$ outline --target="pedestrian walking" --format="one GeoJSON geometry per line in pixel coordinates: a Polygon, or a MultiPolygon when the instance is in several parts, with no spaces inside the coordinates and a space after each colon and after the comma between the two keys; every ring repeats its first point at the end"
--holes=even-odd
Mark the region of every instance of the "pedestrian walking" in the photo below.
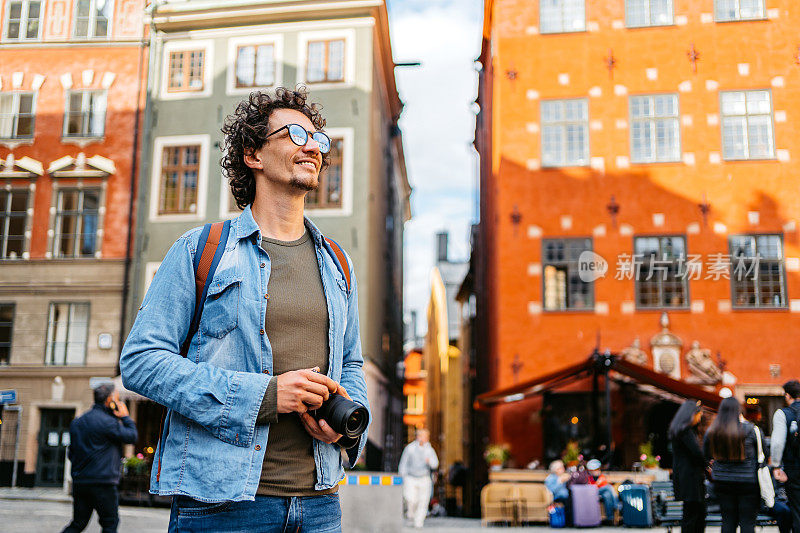
{"type": "Polygon", "coordinates": [[[368,404],[360,341],[357,286],[350,257],[333,241],[326,238],[304,214],[305,195],[319,187],[319,172],[329,164],[331,140],[322,130],[326,122],[304,88],[293,90],[281,87],[272,92],[254,91],[225,121],[222,166],[241,214],[228,223],[190,230],[176,241],[157,270],[121,355],[120,364],[124,386],[169,408],[154,460],[150,492],[173,496],[170,531],[192,532],[245,531],[341,531],[341,508],[337,491],[344,476],[341,452],[346,449],[348,466],[353,467],[367,440],[368,404]],[[198,300],[195,276],[212,269],[216,267],[206,284],[208,298],[198,300]],[[202,312],[195,334],[193,319],[196,303],[202,312]],[[314,411],[337,407],[326,419],[314,411]]]}
{"type": "Polygon", "coordinates": [[[770,444],[771,452],[770,457],[772,464],[775,468],[772,473],[777,481],[783,483],[791,513],[793,531],[800,532],[800,427],[800,381],[792,380],[783,385],[787,407],[776,410],[773,417],[773,428],[770,444]]]}
{"type": "Polygon", "coordinates": [[[707,463],[701,445],[698,429],[702,417],[701,402],[693,400],[686,400],[680,407],[671,421],[668,432],[673,452],[673,483],[675,499],[683,502],[683,511],[681,525],[681,533],[701,533],[705,530],[706,504],[705,475],[707,463]]]}
{"type": "Polygon", "coordinates": [[[72,465],[73,519],[62,533],[78,533],[86,528],[93,512],[97,511],[98,521],[104,533],[115,533],[119,524],[118,510],[118,486],[121,472],[122,444],[134,444],[137,439],[137,428],[126,407],[120,400],[113,384],[107,383],[94,388],[94,405],[89,411],[72,421],[70,425],[70,443],[68,455],[72,465]]]}
{"type": "Polygon", "coordinates": [[[763,441],[759,428],[751,423],[744,421],[739,402],[733,397],[722,400],[717,415],[705,435],[703,444],[705,457],[712,462],[712,475],[715,493],[719,501],[722,517],[722,533],[735,533],[738,525],[742,533],[754,533],[757,514],[760,507],[761,497],[757,474],[758,461],[757,440],[763,441]]]}
{"type": "Polygon", "coordinates": [[[399,473],[403,478],[403,494],[407,507],[407,517],[413,524],[414,528],[422,528],[428,509],[432,494],[432,484],[431,473],[438,468],[439,464],[438,456],[429,441],[429,430],[422,428],[417,428],[415,440],[408,444],[402,452],[399,464],[399,473]]]}

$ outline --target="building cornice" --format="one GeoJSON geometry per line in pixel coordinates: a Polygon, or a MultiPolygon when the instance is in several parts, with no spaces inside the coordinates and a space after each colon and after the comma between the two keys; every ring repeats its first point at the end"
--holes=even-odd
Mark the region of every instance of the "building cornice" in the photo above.
{"type": "Polygon", "coordinates": [[[18,377],[31,378],[48,378],[54,376],[60,376],[63,378],[79,378],[99,376],[115,372],[114,365],[72,366],[44,365],[7,365],[0,366],[0,375],[4,378],[18,377]]]}
{"type": "Polygon", "coordinates": [[[269,1],[235,0],[223,2],[207,0],[209,1],[175,2],[156,4],[147,22],[152,22],[156,29],[165,31],[212,25],[217,26],[229,24],[278,21],[294,18],[304,18],[325,19],[341,17],[371,10],[382,5],[383,0],[275,0],[269,1]]]}

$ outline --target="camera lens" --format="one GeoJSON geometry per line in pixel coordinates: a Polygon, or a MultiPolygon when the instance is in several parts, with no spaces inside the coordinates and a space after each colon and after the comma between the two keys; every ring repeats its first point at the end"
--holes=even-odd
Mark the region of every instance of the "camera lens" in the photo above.
{"type": "Polygon", "coordinates": [[[316,411],[315,416],[316,420],[324,419],[331,427],[336,432],[351,438],[359,437],[366,429],[368,424],[368,412],[365,407],[342,396],[337,394],[332,394],[329,399],[316,411]]]}
{"type": "Polygon", "coordinates": [[[347,420],[346,426],[346,430],[348,434],[353,433],[358,434],[362,433],[366,426],[366,418],[362,412],[357,410],[350,415],[347,420]]]}

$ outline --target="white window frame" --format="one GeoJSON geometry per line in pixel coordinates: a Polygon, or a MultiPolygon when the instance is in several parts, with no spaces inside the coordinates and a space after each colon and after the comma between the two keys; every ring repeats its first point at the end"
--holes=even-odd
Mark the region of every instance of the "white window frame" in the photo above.
{"type": "Polygon", "coordinates": [[[723,161],[747,161],[772,160],[776,158],[774,115],[774,107],[771,89],[745,89],[743,90],[738,90],[720,91],[719,95],[720,127],[720,137],[723,161]],[[729,117],[744,117],[747,125],[749,125],[749,116],[764,116],[764,114],[749,114],[746,109],[748,92],[764,92],[769,96],[770,110],[769,114],[770,120],[770,135],[771,141],[770,146],[771,152],[768,156],[754,157],[750,156],[749,127],[745,127],[744,133],[746,136],[744,140],[746,152],[745,157],[736,157],[726,154],[724,130],[725,126],[725,119],[729,117]],[[724,114],[722,104],[723,95],[727,93],[745,93],[745,115],[740,115],[724,114]]]}
{"type": "Polygon", "coordinates": [[[674,13],[674,0],[666,0],[670,3],[669,21],[664,23],[654,22],[652,19],[652,4],[654,0],[625,0],[625,19],[626,27],[631,28],[659,27],[664,26],[670,26],[675,24],[674,13]],[[632,24],[628,16],[630,5],[633,1],[638,1],[644,3],[645,10],[647,21],[643,24],[632,24]]]}
{"type": "Polygon", "coordinates": [[[211,96],[213,88],[214,54],[214,40],[176,40],[165,42],[161,54],[161,70],[159,83],[160,87],[159,96],[161,100],[175,100],[195,98],[205,98],[211,96]],[[175,52],[197,51],[204,50],[203,67],[203,89],[199,91],[181,91],[169,92],[169,69],[170,63],[169,59],[170,53],[175,52]]]}
{"type": "MultiPolygon", "coordinates": [[[[97,185],[83,187],[81,186],[58,186],[54,188],[54,196],[53,229],[50,253],[50,257],[57,259],[89,259],[101,257],[102,251],[102,227],[104,211],[105,193],[104,187],[97,185]],[[96,191],[98,195],[97,220],[97,226],[95,232],[95,248],[92,256],[76,255],[60,255],[59,250],[59,242],[62,235],[62,228],[63,216],[59,218],[59,213],[62,213],[61,203],[62,193],[71,191],[78,191],[81,195],[81,208],[79,212],[83,214],[83,208],[84,196],[87,191],[96,191]]],[[[76,238],[75,247],[79,248],[80,244],[80,240],[76,238]]],[[[83,235],[83,227],[78,235],[83,235]]],[[[80,213],[77,217],[83,217],[80,213]]]]}
{"type": "Polygon", "coordinates": [[[556,168],[579,167],[588,166],[590,162],[590,140],[589,125],[590,119],[588,103],[590,102],[588,98],[582,97],[578,98],[550,99],[540,101],[540,128],[541,132],[540,137],[541,163],[543,168],[556,168]],[[563,136],[563,152],[561,160],[558,164],[550,164],[545,162],[545,137],[544,132],[545,126],[553,125],[557,125],[564,129],[564,133],[568,124],[577,124],[577,121],[572,121],[562,120],[557,122],[547,123],[543,120],[541,109],[543,104],[554,102],[567,102],[570,101],[582,101],[586,102],[587,117],[583,125],[586,143],[582,161],[578,162],[566,160],[568,141],[565,134],[563,136]]]}
{"type": "Polygon", "coordinates": [[[714,18],[716,22],[724,23],[727,22],[734,22],[758,20],[765,20],[767,17],[767,12],[765,0],[759,0],[761,7],[761,15],[753,17],[749,17],[743,18],[741,15],[741,0],[733,0],[736,4],[736,16],[732,18],[719,18],[720,13],[718,7],[720,0],[714,0],[714,18]]]}
{"type": "Polygon", "coordinates": [[[283,86],[283,36],[279,34],[267,34],[263,35],[259,34],[230,38],[228,42],[227,63],[228,67],[227,72],[226,95],[247,95],[254,91],[265,88],[283,86]],[[236,87],[236,65],[238,48],[244,46],[255,46],[269,44],[273,45],[275,66],[274,83],[266,86],[240,87],[236,87]]]}
{"type": "Polygon", "coordinates": [[[690,275],[687,265],[688,249],[687,236],[684,234],[644,234],[634,236],[633,240],[634,260],[634,287],[635,305],[637,310],[668,309],[689,309],[691,304],[689,285],[690,275]],[[678,285],[683,289],[684,304],[680,305],[667,305],[664,300],[665,286],[671,283],[678,285]],[[637,248],[637,243],[643,243],[647,239],[658,241],[658,257],[654,258],[639,252],[637,248]],[[666,239],[681,240],[682,253],[666,259],[662,258],[666,250],[665,243],[666,239]],[[643,305],[640,300],[643,288],[656,287],[658,295],[658,302],[654,305],[643,305]],[[670,274],[670,270],[677,267],[677,271],[673,270],[677,279],[663,279],[670,274]]]}
{"type": "Polygon", "coordinates": [[[729,235],[728,240],[728,247],[730,255],[730,289],[731,301],[734,309],[749,310],[776,309],[786,309],[789,305],[784,235],[772,233],[744,233],[729,235]],[[780,259],[770,258],[762,260],[766,262],[779,265],[780,275],[780,289],[781,305],[763,305],[758,302],[761,296],[761,278],[754,279],[754,287],[757,298],[755,305],[737,304],[736,277],[742,275],[737,273],[737,268],[741,268],[739,262],[750,260],[755,257],[759,257],[755,262],[755,269],[759,268],[762,261],[760,257],[763,257],[759,249],[758,240],[762,237],[776,237],[780,245],[780,259]],[[738,238],[752,238],[755,245],[755,256],[745,256],[745,259],[740,259],[735,255],[734,242],[738,238]]]}
{"type": "Polygon", "coordinates": [[[107,35],[103,36],[98,36],[94,35],[96,24],[96,10],[95,6],[97,0],[90,0],[89,23],[86,36],[76,36],[78,13],[78,0],[74,0],[73,3],[71,38],[77,40],[111,40],[113,32],[113,22],[115,10],[114,0],[106,0],[111,3],[107,29],[107,35]]]}
{"type": "Polygon", "coordinates": [[[35,192],[30,186],[26,187],[18,187],[6,186],[5,191],[12,194],[25,192],[27,196],[23,237],[21,254],[16,258],[12,258],[8,257],[8,228],[10,225],[11,211],[6,208],[8,207],[0,204],[0,213],[2,213],[0,221],[5,227],[2,236],[0,236],[0,260],[21,260],[29,258],[30,230],[32,215],[32,211],[33,199],[35,192]]]}
{"type": "Polygon", "coordinates": [[[206,133],[196,135],[168,136],[157,137],[154,141],[154,146],[152,160],[151,189],[149,216],[149,222],[170,222],[199,221],[205,219],[208,183],[208,175],[210,144],[210,136],[206,133]],[[195,214],[167,214],[159,215],[158,210],[160,195],[163,150],[169,146],[199,145],[200,149],[197,188],[197,208],[195,214]]]}
{"type": "Polygon", "coordinates": [[[587,31],[586,16],[586,0],[583,1],[583,26],[578,29],[565,29],[564,10],[564,0],[559,0],[560,2],[561,20],[560,29],[556,31],[542,29],[546,26],[542,22],[543,19],[542,0],[539,0],[539,32],[542,34],[578,33],[587,31]]]}
{"type": "Polygon", "coordinates": [[[65,92],[65,100],[62,130],[62,138],[67,139],[103,139],[105,136],[108,111],[108,91],[104,89],[70,89],[65,92]],[[85,134],[68,134],[67,130],[70,111],[69,107],[70,103],[69,100],[71,95],[80,93],[82,98],[81,103],[81,115],[85,115],[88,121],[93,112],[90,108],[86,109],[90,94],[101,95],[105,98],[105,107],[103,111],[103,122],[102,133],[98,135],[92,134],[90,131],[85,134]]]}
{"type": "Polygon", "coordinates": [[[306,84],[312,89],[340,88],[353,86],[355,82],[356,64],[356,33],[353,28],[346,29],[336,29],[302,32],[298,33],[298,66],[297,77],[298,83],[306,84]],[[344,81],[330,82],[307,82],[308,42],[325,40],[344,40],[344,81]]]}
{"type": "Polygon", "coordinates": [[[353,213],[354,149],[354,142],[355,132],[353,128],[326,128],[324,131],[332,138],[339,138],[343,139],[342,170],[342,203],[340,208],[305,208],[305,213],[311,216],[325,217],[328,216],[349,216],[353,213]]]}
{"type": "Polygon", "coordinates": [[[57,366],[86,366],[88,352],[89,338],[89,333],[91,325],[91,303],[87,301],[50,301],[48,307],[48,318],[46,326],[44,366],[48,367],[57,366]],[[70,323],[69,319],[72,309],[76,305],[86,306],[87,310],[87,319],[85,333],[85,338],[83,342],[83,354],[81,362],[77,363],[67,363],[66,356],[71,332],[69,327],[70,323]],[[59,363],[53,363],[48,360],[48,356],[52,359],[54,348],[55,339],[53,339],[53,345],[51,345],[51,329],[52,325],[51,318],[55,305],[66,305],[68,310],[66,320],[67,334],[63,361],[59,363]]]}
{"type": "Polygon", "coordinates": [[[225,219],[233,218],[241,214],[243,212],[237,208],[234,210],[228,210],[228,202],[232,197],[229,181],[223,174],[220,181],[220,198],[219,217],[225,219]]]}
{"type": "Polygon", "coordinates": [[[629,112],[629,141],[630,161],[635,164],[666,163],[681,162],[681,156],[680,100],[677,93],[658,93],[656,94],[647,94],[631,95],[628,102],[629,112]],[[639,98],[647,98],[652,99],[667,96],[675,98],[676,116],[651,116],[634,118],[633,113],[633,100],[639,98]],[[659,158],[657,152],[657,144],[655,124],[658,122],[666,122],[673,121],[677,135],[677,150],[672,158],[659,158]],[[637,159],[634,155],[634,123],[647,123],[651,128],[651,139],[652,157],[648,158],[637,159]]]}
{"type": "Polygon", "coordinates": [[[594,281],[580,281],[588,287],[588,300],[582,308],[568,298],[574,294],[570,290],[570,274],[574,275],[578,273],[579,263],[578,256],[586,251],[595,252],[595,243],[592,237],[574,236],[576,237],[555,237],[542,239],[541,246],[542,268],[541,283],[542,305],[545,313],[575,312],[594,312],[596,300],[596,293],[594,281]],[[547,268],[551,266],[558,270],[562,268],[565,273],[564,284],[562,288],[564,292],[564,306],[557,305],[547,306],[550,304],[547,283],[547,268]],[[547,253],[547,247],[552,243],[560,243],[563,247],[565,254],[565,258],[561,260],[549,260],[547,253]],[[580,250],[579,255],[571,258],[571,254],[580,250]],[[588,247],[582,247],[581,245],[588,242],[588,247]]]}
{"type": "Polygon", "coordinates": [[[38,91],[18,90],[14,90],[10,91],[4,91],[0,92],[0,96],[12,95],[15,121],[14,129],[18,130],[20,110],[20,96],[24,94],[33,94],[31,112],[33,119],[33,130],[30,136],[23,137],[19,136],[3,137],[5,136],[0,135],[0,142],[11,141],[33,141],[35,136],[36,118],[36,108],[38,96],[38,91]]]}
{"type": "Polygon", "coordinates": [[[40,4],[39,23],[37,36],[33,38],[22,37],[22,30],[27,24],[28,20],[27,15],[28,11],[27,7],[31,0],[21,0],[23,5],[20,21],[20,37],[14,38],[8,37],[8,25],[10,17],[11,0],[7,0],[4,13],[2,35],[2,41],[13,42],[30,42],[37,41],[42,39],[44,14],[46,6],[44,0],[40,0],[40,4]]]}

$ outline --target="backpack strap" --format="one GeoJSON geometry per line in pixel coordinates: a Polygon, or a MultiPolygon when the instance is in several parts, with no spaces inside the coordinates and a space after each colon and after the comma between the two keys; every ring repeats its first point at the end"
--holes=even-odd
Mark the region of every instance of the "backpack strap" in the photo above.
{"type": "Polygon", "coordinates": [[[194,313],[187,336],[181,347],[181,354],[186,358],[191,340],[197,331],[210,284],[223,253],[230,229],[230,220],[210,224],[206,224],[201,232],[197,247],[194,256],[193,262],[195,277],[196,296],[194,313]]]}
{"type": "MultiPolygon", "coordinates": [[[[181,356],[187,357],[191,341],[198,329],[203,308],[207,295],[211,280],[223,254],[229,233],[231,220],[221,222],[204,224],[193,259],[193,266],[195,277],[196,298],[194,311],[189,330],[185,339],[181,346],[181,356]]],[[[160,440],[163,444],[170,414],[168,409],[162,408],[160,440]]],[[[162,456],[159,457],[156,481],[160,480],[162,456]]]]}
{"type": "Polygon", "coordinates": [[[334,241],[328,237],[324,237],[326,241],[332,249],[337,260],[337,265],[340,271],[346,280],[347,292],[350,293],[351,286],[351,282],[349,266],[346,256],[340,246],[334,241]]]}

